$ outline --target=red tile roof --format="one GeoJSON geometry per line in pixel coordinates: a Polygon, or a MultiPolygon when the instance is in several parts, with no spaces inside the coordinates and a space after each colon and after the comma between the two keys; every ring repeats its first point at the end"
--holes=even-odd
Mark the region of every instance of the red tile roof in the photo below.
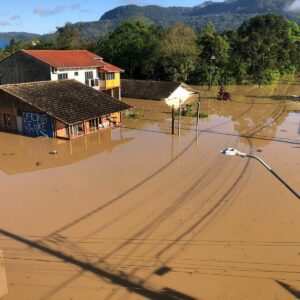
{"type": "Polygon", "coordinates": [[[22,52],[35,58],[57,69],[70,68],[83,68],[96,67],[103,68],[103,72],[123,72],[123,70],[117,67],[107,63],[103,61],[102,57],[85,50],[21,50],[22,52]]]}
{"type": "Polygon", "coordinates": [[[113,65],[106,62],[102,61],[103,65],[103,67],[102,71],[107,72],[124,72],[124,70],[117,67],[113,65]]]}

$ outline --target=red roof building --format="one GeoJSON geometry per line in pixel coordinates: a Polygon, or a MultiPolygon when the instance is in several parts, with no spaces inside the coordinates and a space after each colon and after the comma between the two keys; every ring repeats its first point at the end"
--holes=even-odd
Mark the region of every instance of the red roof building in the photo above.
{"type": "Polygon", "coordinates": [[[103,58],[95,54],[85,50],[21,50],[22,52],[27,54],[57,69],[67,69],[71,68],[75,69],[82,68],[92,68],[96,67],[105,69],[104,72],[125,72],[122,69],[110,64],[103,61],[103,58]]]}
{"type": "Polygon", "coordinates": [[[21,50],[0,62],[0,84],[7,84],[39,81],[52,80],[50,81],[60,80],[73,79],[83,83],[108,94],[113,97],[121,99],[120,90],[121,81],[120,74],[125,71],[118,67],[104,61],[102,57],[85,50],[21,50]]]}

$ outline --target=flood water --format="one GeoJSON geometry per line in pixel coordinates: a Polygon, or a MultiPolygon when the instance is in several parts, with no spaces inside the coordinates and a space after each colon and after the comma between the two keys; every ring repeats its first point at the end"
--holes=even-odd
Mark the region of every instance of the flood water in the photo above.
{"type": "Polygon", "coordinates": [[[273,176],[256,161],[244,158],[222,156],[218,153],[225,147],[232,147],[261,157],[296,190],[300,193],[300,102],[288,102],[291,95],[300,95],[300,81],[285,81],[278,85],[263,87],[231,87],[226,89],[232,93],[232,102],[215,101],[216,88],[201,95],[201,112],[208,114],[208,118],[201,119],[197,130],[194,118],[181,117],[180,135],[171,135],[171,122],[170,107],[158,101],[124,99],[144,115],[139,120],[125,119],[123,128],[98,132],[71,142],[44,138],[29,138],[0,132],[0,300],[104,299],[296,299],[300,293],[300,202],[273,176]],[[56,149],[57,155],[49,154],[56,149]]]}

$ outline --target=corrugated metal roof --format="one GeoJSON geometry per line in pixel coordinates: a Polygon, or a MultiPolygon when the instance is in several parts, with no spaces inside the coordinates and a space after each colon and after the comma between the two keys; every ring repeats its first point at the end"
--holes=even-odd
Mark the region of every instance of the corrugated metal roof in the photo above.
{"type": "Polygon", "coordinates": [[[35,58],[57,69],[70,68],[87,68],[94,67],[105,68],[104,71],[107,72],[123,72],[123,70],[117,67],[107,63],[103,61],[102,57],[88,51],[84,50],[21,50],[22,52],[35,58]]]}
{"type": "Polygon", "coordinates": [[[27,83],[3,85],[0,85],[0,91],[7,93],[34,107],[67,124],[72,124],[104,115],[129,109],[132,107],[104,93],[100,92],[77,81],[73,80],[64,80],[62,81],[48,81],[27,83]]]}

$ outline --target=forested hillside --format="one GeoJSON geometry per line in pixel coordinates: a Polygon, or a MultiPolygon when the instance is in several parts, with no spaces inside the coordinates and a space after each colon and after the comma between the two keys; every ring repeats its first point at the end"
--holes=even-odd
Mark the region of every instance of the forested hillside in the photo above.
{"type": "Polygon", "coordinates": [[[22,32],[13,32],[1,33],[0,31],[0,41],[6,42],[10,42],[11,39],[15,39],[17,40],[22,39],[26,40],[38,38],[42,37],[38,34],[22,32]]]}
{"type": "MultiPolygon", "coordinates": [[[[227,0],[222,2],[207,1],[195,7],[163,7],[155,5],[142,6],[134,5],[130,5],[120,6],[107,12],[98,20],[91,22],[81,22],[74,24],[80,31],[83,38],[90,39],[97,39],[110,32],[118,26],[122,21],[134,18],[145,18],[157,25],[167,27],[178,22],[189,25],[195,29],[200,30],[206,26],[209,22],[213,23],[217,31],[220,32],[230,29],[237,28],[246,20],[260,14],[275,13],[286,17],[300,24],[300,11],[286,10],[294,0],[227,0]]],[[[20,39],[28,40],[39,36],[29,33],[0,33],[0,40],[4,41],[8,41],[12,38],[19,40],[20,39]]],[[[43,38],[49,38],[49,35],[44,35],[43,38]]]]}
{"type": "Polygon", "coordinates": [[[209,1],[197,6],[188,8],[184,7],[163,7],[154,5],[144,6],[131,5],[121,6],[107,12],[101,17],[99,21],[84,23],[79,23],[76,25],[81,26],[83,36],[91,38],[98,38],[103,35],[112,30],[124,20],[143,17],[148,19],[155,24],[165,27],[169,26],[175,23],[180,22],[192,26],[195,30],[200,30],[206,26],[209,22],[213,23],[217,31],[220,32],[230,29],[237,28],[242,24],[244,20],[248,19],[260,14],[275,13],[286,17],[300,24],[300,12],[288,10],[287,9],[294,0],[229,0],[222,2],[217,2],[209,1]]]}

